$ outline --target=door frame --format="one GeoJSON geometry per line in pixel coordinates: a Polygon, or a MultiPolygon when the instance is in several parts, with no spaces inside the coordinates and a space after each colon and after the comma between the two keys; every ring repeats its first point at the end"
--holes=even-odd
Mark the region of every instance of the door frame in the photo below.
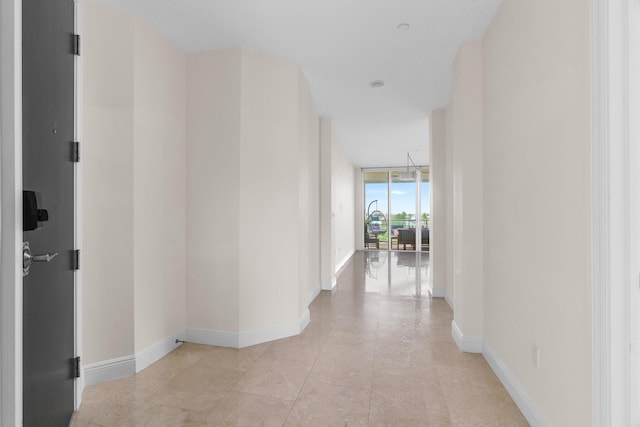
{"type": "MultiPolygon", "coordinates": [[[[74,237],[75,249],[80,251],[79,265],[82,266],[83,240],[82,226],[83,222],[82,213],[82,161],[74,162],[74,237]]],[[[75,55],[74,59],[75,71],[75,108],[74,114],[75,118],[75,141],[83,141],[83,59],[82,55],[75,55]]],[[[75,270],[74,279],[75,307],[75,355],[83,360],[82,307],[83,274],[81,268],[75,270]]],[[[75,33],[82,37],[84,33],[84,23],[83,16],[84,4],[83,0],[74,0],[75,9],[74,13],[75,23],[75,33]]],[[[80,377],[75,380],[75,402],[74,411],[80,407],[85,383],[83,370],[81,365],[80,370],[80,377]]],[[[80,156],[82,156],[82,144],[80,144],[80,156]]],[[[79,46],[82,50],[82,42],[79,46]]]]}
{"type": "Polygon", "coordinates": [[[640,270],[640,177],[635,166],[640,160],[640,151],[634,142],[640,135],[640,127],[629,118],[639,114],[638,101],[640,97],[638,76],[640,35],[638,31],[640,8],[640,0],[591,0],[592,143],[593,321],[593,426],[638,425],[640,414],[634,403],[639,399],[640,373],[638,366],[638,330],[640,270]]]}
{"type": "Polygon", "coordinates": [[[21,204],[22,172],[22,149],[21,56],[21,0],[0,0],[0,92],[2,96],[0,100],[0,237],[1,245],[0,249],[1,293],[0,323],[1,327],[0,346],[0,425],[13,426],[22,423],[22,273],[18,270],[22,236],[21,224],[22,208],[21,204]]]}
{"type": "MultiPolygon", "coordinates": [[[[13,426],[22,425],[22,283],[21,259],[22,255],[22,52],[22,0],[0,0],[0,88],[0,170],[0,269],[1,273],[0,290],[1,297],[0,318],[0,425],[13,426]]],[[[82,272],[78,269],[75,273],[75,339],[76,355],[81,357],[82,341],[82,272]]],[[[74,199],[75,207],[75,239],[76,249],[81,249],[82,235],[82,196],[81,163],[76,163],[74,199]]],[[[77,141],[82,137],[82,57],[75,56],[76,73],[75,82],[75,130],[77,141]]],[[[80,35],[82,30],[82,0],[75,0],[75,32],[80,35]]],[[[82,375],[75,383],[75,410],[80,406],[84,381],[82,375]]]]}
{"type": "MultiPolygon", "coordinates": [[[[392,176],[393,172],[404,172],[405,168],[401,166],[396,167],[380,167],[360,168],[359,171],[360,176],[358,180],[360,187],[356,192],[356,196],[359,200],[355,208],[364,211],[366,203],[366,189],[365,174],[368,172],[383,172],[387,173],[387,205],[389,210],[391,208],[392,190],[393,180],[392,176]]],[[[414,167],[416,168],[416,177],[415,181],[416,185],[416,201],[415,205],[416,219],[416,227],[422,221],[421,218],[421,194],[422,174],[424,170],[430,171],[430,166],[423,165],[419,165],[414,167]]],[[[364,230],[365,219],[361,212],[357,217],[357,224],[356,238],[359,243],[355,246],[358,248],[362,247],[363,251],[367,249],[364,245],[364,232],[359,230],[364,230]]],[[[416,233],[416,246],[414,252],[422,252],[421,234],[416,233]]],[[[391,212],[383,212],[387,216],[388,228],[390,231],[391,212]]],[[[387,251],[392,251],[391,244],[391,237],[389,236],[388,246],[387,251]]],[[[429,202],[429,209],[432,207],[429,202]]],[[[428,184],[431,185],[430,179],[428,184]]]]}

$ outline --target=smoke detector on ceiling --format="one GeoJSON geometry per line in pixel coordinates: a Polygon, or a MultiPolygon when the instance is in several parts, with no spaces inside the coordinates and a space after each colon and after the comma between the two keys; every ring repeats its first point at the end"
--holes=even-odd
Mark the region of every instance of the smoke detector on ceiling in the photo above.
{"type": "Polygon", "coordinates": [[[385,86],[386,84],[386,82],[382,80],[375,80],[369,83],[369,85],[373,88],[381,88],[385,86]]]}
{"type": "Polygon", "coordinates": [[[407,23],[402,23],[397,26],[397,30],[401,32],[405,32],[409,30],[410,29],[410,25],[407,23]]]}

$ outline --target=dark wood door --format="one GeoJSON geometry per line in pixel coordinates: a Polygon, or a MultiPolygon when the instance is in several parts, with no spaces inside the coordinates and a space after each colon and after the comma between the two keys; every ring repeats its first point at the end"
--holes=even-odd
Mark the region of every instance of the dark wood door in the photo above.
{"type": "MultiPolygon", "coordinates": [[[[33,259],[29,273],[23,279],[23,417],[25,426],[67,426],[74,410],[75,315],[74,268],[74,166],[72,155],[75,128],[74,123],[75,84],[74,73],[74,0],[23,0],[23,190],[37,193],[38,215],[37,228],[23,231],[24,242],[28,242],[33,255],[50,255],[33,259]]],[[[25,204],[25,216],[31,207],[35,199],[29,198],[25,204]]],[[[29,228],[29,218],[25,218],[25,227],[29,228]]]]}

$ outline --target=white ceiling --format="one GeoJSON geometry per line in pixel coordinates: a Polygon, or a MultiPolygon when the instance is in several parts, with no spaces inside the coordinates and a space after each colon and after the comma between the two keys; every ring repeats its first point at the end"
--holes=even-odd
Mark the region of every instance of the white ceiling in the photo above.
{"type": "Polygon", "coordinates": [[[480,39],[502,0],[102,0],[138,15],[183,50],[193,52],[230,47],[244,46],[277,56],[299,64],[309,80],[312,96],[320,114],[333,119],[336,139],[354,165],[361,167],[405,166],[408,151],[417,165],[428,165],[429,113],[448,104],[451,93],[451,68],[456,51],[462,42],[480,39]],[[374,80],[384,80],[387,86],[374,90],[368,84],[374,80]],[[409,31],[398,31],[398,24],[410,23],[409,31]]]}

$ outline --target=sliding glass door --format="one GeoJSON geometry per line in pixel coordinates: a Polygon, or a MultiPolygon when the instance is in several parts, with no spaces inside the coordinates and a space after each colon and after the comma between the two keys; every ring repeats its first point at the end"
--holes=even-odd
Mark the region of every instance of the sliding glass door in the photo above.
{"type": "Polygon", "coordinates": [[[380,249],[389,250],[388,215],[388,173],[385,171],[364,172],[364,194],[365,200],[364,225],[365,249],[380,249]]]}
{"type": "Polygon", "coordinates": [[[429,250],[429,210],[430,206],[429,175],[427,168],[417,168],[411,171],[390,169],[382,170],[363,170],[364,201],[364,248],[374,250],[389,250],[412,251],[429,250]]]}
{"type": "Polygon", "coordinates": [[[396,171],[391,171],[391,207],[392,249],[411,250],[415,250],[416,246],[416,203],[417,197],[416,176],[416,172],[396,171]]]}
{"type": "Polygon", "coordinates": [[[420,174],[421,175],[419,180],[420,184],[419,190],[420,196],[420,203],[418,212],[420,212],[420,227],[422,228],[421,237],[421,249],[428,251],[430,247],[429,242],[430,218],[430,194],[429,169],[423,169],[420,174]]]}

